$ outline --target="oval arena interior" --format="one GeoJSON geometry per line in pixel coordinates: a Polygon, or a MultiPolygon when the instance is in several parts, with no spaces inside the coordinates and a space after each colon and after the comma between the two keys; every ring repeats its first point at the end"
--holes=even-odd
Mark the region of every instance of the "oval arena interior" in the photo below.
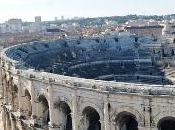
{"type": "Polygon", "coordinates": [[[86,37],[63,39],[49,42],[43,41],[25,43],[4,49],[1,54],[2,73],[2,77],[4,93],[4,103],[2,104],[3,112],[3,123],[5,130],[175,130],[175,93],[174,78],[175,74],[174,67],[174,55],[175,55],[173,42],[168,44],[161,39],[156,39],[148,37],[139,37],[132,35],[130,36],[116,36],[94,37],[86,37]]]}

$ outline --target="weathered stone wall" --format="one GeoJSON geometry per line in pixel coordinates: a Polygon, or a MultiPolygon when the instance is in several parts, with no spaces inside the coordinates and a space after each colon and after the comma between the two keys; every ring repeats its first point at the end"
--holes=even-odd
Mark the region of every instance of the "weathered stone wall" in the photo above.
{"type": "MultiPolygon", "coordinates": [[[[165,90],[170,92],[163,93],[165,91],[163,87],[154,88],[153,94],[149,93],[144,93],[149,87],[148,91],[151,91],[151,86],[137,85],[131,84],[130,83],[131,87],[127,85],[118,83],[111,84],[111,88],[115,84],[116,90],[118,86],[124,88],[129,89],[125,92],[109,91],[103,86],[99,86],[96,88],[86,88],[82,83],[78,86],[74,85],[76,80],[72,81],[70,80],[60,79],[59,78],[60,82],[58,83],[53,79],[39,80],[33,76],[37,73],[30,74],[30,77],[26,77],[22,76],[22,72],[18,73],[18,75],[14,74],[10,74],[6,73],[7,77],[13,77],[13,75],[18,76],[18,81],[15,83],[18,88],[18,98],[12,98],[16,101],[11,101],[10,97],[7,92],[13,92],[8,89],[5,93],[6,104],[3,105],[3,109],[6,113],[6,119],[10,120],[7,116],[10,114],[14,119],[10,121],[12,121],[15,126],[10,127],[18,127],[20,130],[23,125],[24,129],[28,130],[28,127],[34,127],[32,126],[40,127],[47,126],[49,122],[49,128],[52,130],[59,130],[59,126],[64,127],[66,125],[64,117],[65,115],[61,108],[60,103],[64,102],[70,107],[72,119],[72,122],[74,130],[80,130],[84,127],[85,123],[81,123],[84,121],[84,117],[83,112],[86,107],[91,107],[95,109],[98,113],[100,117],[101,130],[116,130],[117,125],[116,121],[120,113],[129,113],[135,116],[135,118],[138,123],[139,130],[157,130],[158,121],[166,117],[175,117],[174,109],[175,105],[174,91],[173,86],[166,86],[171,88],[165,90]],[[41,102],[39,98],[41,95],[46,98],[48,103],[50,122],[44,121],[47,115],[43,109],[45,107],[41,102]],[[145,87],[146,90],[138,90],[141,92],[135,93],[131,92],[130,89],[138,89],[141,87],[145,87]],[[30,93],[31,99],[26,96],[25,94],[26,89],[30,93]],[[19,123],[14,123],[13,120],[17,121],[19,123]],[[15,106],[18,106],[18,109],[15,109],[15,106]]],[[[15,82],[9,81],[13,84],[15,82]]],[[[8,123],[8,121],[5,122],[8,123]]]]}
{"type": "Polygon", "coordinates": [[[4,130],[49,130],[115,130],[123,130],[128,126],[126,118],[133,122],[134,126],[129,126],[135,130],[137,126],[139,130],[160,130],[160,124],[165,120],[174,120],[175,116],[175,85],[156,85],[140,84],[106,81],[95,80],[72,77],[54,74],[27,69],[23,69],[19,68],[19,62],[12,60],[4,53],[2,53],[1,60],[2,68],[1,68],[3,80],[4,94],[4,102],[2,106],[3,112],[3,120],[4,130]]]}

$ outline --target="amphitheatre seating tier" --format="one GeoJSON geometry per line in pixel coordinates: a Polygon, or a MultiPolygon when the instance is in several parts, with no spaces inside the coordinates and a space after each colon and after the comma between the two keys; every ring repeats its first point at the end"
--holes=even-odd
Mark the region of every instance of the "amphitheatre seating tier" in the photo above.
{"type": "Polygon", "coordinates": [[[7,57],[12,59],[18,63],[18,68],[33,69],[46,72],[75,77],[91,79],[98,79],[98,77],[105,75],[119,75],[111,78],[103,79],[104,80],[111,80],[119,82],[135,82],[153,84],[172,84],[165,76],[164,72],[160,66],[159,67],[155,61],[152,61],[153,57],[152,52],[149,48],[139,48],[139,46],[145,45],[149,46],[153,41],[148,38],[141,38],[136,42],[134,37],[121,37],[116,40],[116,37],[108,37],[106,38],[94,38],[72,39],[67,39],[48,42],[42,41],[27,43],[8,48],[5,52],[7,57]],[[123,75],[134,75],[130,76],[124,78],[123,75]],[[158,78],[151,78],[151,76],[155,76],[158,78]]]}

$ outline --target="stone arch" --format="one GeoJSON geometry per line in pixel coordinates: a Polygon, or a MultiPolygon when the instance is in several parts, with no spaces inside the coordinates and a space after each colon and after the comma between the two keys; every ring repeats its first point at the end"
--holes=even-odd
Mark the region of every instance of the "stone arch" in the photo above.
{"type": "Polygon", "coordinates": [[[103,112],[98,105],[90,102],[84,102],[84,103],[80,105],[80,111],[81,113],[79,114],[82,114],[84,109],[89,106],[93,108],[99,113],[100,117],[101,121],[102,120],[104,116],[103,117],[103,112]]]}
{"type": "Polygon", "coordinates": [[[20,89],[19,92],[21,89],[21,95],[24,96],[25,96],[26,91],[29,95],[32,95],[30,89],[24,86],[18,87],[20,89]]]}
{"type": "Polygon", "coordinates": [[[174,49],[171,49],[171,56],[174,56],[175,54],[174,49]]]}
{"type": "Polygon", "coordinates": [[[118,113],[115,118],[115,130],[138,130],[138,122],[136,118],[136,116],[129,112],[125,111],[118,113]]]}
{"type": "Polygon", "coordinates": [[[96,109],[90,106],[86,106],[88,107],[85,107],[82,113],[83,117],[81,121],[82,125],[82,129],[85,130],[101,130],[101,121],[100,121],[101,119],[99,114],[96,109]]]}
{"type": "Polygon", "coordinates": [[[59,120],[58,118],[59,121],[57,122],[61,123],[58,125],[62,128],[60,129],[67,130],[72,130],[72,117],[71,112],[72,112],[70,107],[68,103],[64,101],[60,101],[57,107],[58,116],[59,120]]]}
{"type": "MultiPolygon", "coordinates": [[[[159,123],[160,123],[161,119],[165,119],[166,117],[172,117],[172,115],[175,115],[175,112],[171,112],[171,114],[168,111],[164,111],[164,112],[158,112],[158,113],[155,113],[155,116],[153,116],[152,125],[154,125],[155,127],[158,126],[159,123]]],[[[174,116],[173,117],[174,117],[174,116]]]]}
{"type": "Polygon", "coordinates": [[[36,90],[35,94],[36,92],[36,100],[40,101],[39,100],[40,97],[45,97],[48,102],[49,100],[49,99],[48,95],[47,90],[43,91],[41,91],[37,89],[36,90]]]}
{"type": "Polygon", "coordinates": [[[138,125],[142,125],[144,121],[144,114],[136,110],[132,107],[119,107],[115,109],[118,110],[114,112],[111,116],[112,121],[115,122],[116,118],[116,117],[119,113],[126,112],[131,114],[135,116],[135,118],[138,123],[138,125]]]}
{"type": "Polygon", "coordinates": [[[175,126],[175,117],[167,116],[169,117],[165,117],[161,119],[160,119],[157,125],[158,130],[174,130],[175,126]]]}
{"type": "Polygon", "coordinates": [[[71,112],[72,110],[72,102],[66,97],[62,97],[60,98],[59,96],[59,101],[62,102],[63,102],[67,103],[70,108],[71,112]]]}
{"type": "Polygon", "coordinates": [[[38,98],[37,110],[38,122],[39,127],[47,127],[49,122],[50,122],[49,107],[49,103],[45,95],[39,95],[38,98]]]}

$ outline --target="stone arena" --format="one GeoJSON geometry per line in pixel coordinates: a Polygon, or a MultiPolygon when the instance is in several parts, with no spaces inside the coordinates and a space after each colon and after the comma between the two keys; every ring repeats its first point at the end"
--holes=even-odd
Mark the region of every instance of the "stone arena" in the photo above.
{"type": "Polygon", "coordinates": [[[174,78],[175,74],[174,63],[175,48],[173,39],[155,39],[148,37],[138,37],[134,35],[126,36],[121,36],[89,37],[70,38],[49,42],[44,41],[25,43],[4,49],[1,54],[1,70],[3,89],[3,94],[4,100],[2,105],[3,125],[5,130],[175,130],[175,93],[174,78]]]}

